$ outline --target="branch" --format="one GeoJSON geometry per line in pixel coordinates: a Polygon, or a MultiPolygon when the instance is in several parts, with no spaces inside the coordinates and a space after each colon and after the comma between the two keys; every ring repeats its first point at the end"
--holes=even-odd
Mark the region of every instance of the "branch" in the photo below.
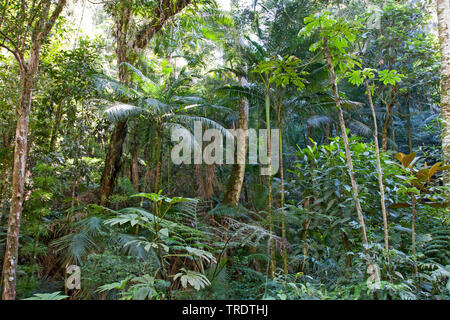
{"type": "Polygon", "coordinates": [[[148,24],[143,27],[138,33],[135,41],[132,48],[144,49],[157,32],[161,30],[166,22],[171,18],[188,6],[193,0],[178,0],[174,3],[173,1],[168,0],[164,0],[160,7],[157,7],[154,12],[155,18],[148,24]]]}
{"type": "Polygon", "coordinates": [[[21,76],[26,72],[26,69],[24,63],[23,65],[23,60],[20,53],[10,48],[6,45],[2,43],[0,43],[0,47],[4,48],[8,51],[13,54],[19,65],[19,69],[21,76]]]}
{"type": "Polygon", "coordinates": [[[56,21],[60,15],[66,4],[67,0],[59,0],[49,20],[46,25],[44,30],[42,34],[42,40],[46,39],[51,30],[54,25],[56,21]]]}
{"type": "MultiPolygon", "coordinates": [[[[0,30],[0,35],[8,41],[13,47],[15,52],[19,53],[21,51],[18,48],[17,44],[4,32],[0,30]]],[[[10,49],[9,51],[11,51],[10,49]]],[[[4,46],[4,43],[3,44],[4,46]]]]}

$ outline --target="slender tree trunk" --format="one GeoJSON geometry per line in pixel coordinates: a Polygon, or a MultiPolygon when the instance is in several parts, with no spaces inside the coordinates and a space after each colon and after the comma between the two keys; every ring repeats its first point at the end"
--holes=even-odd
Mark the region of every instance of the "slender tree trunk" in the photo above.
{"type": "Polygon", "coordinates": [[[285,198],[284,175],[283,150],[283,130],[282,107],[282,97],[284,93],[283,91],[279,98],[278,103],[278,124],[280,133],[279,138],[279,155],[280,177],[280,195],[281,217],[281,227],[283,243],[283,267],[285,275],[288,275],[288,269],[287,250],[286,245],[287,241],[286,232],[286,223],[284,205],[285,207],[285,198]]]}
{"type": "MultiPolygon", "coordinates": [[[[3,267],[3,279],[2,300],[15,300],[15,293],[17,272],[19,240],[20,224],[22,212],[24,196],[24,189],[26,177],[26,166],[28,146],[29,116],[31,108],[32,96],[32,91],[35,79],[38,72],[42,45],[48,36],[51,30],[66,4],[66,0],[59,0],[55,5],[53,12],[49,15],[52,4],[51,2],[42,3],[39,14],[39,18],[34,24],[32,28],[32,36],[29,45],[29,52],[27,61],[24,59],[25,51],[12,51],[19,65],[21,80],[21,93],[16,112],[17,118],[16,131],[14,143],[13,167],[11,189],[11,202],[3,267]]],[[[24,42],[29,40],[24,39],[16,39],[24,42]]],[[[24,21],[25,25],[29,21],[24,21]]],[[[15,45],[16,50],[19,46],[15,45]]]]}
{"type": "MultiPolygon", "coordinates": [[[[16,130],[11,192],[12,192],[6,244],[3,268],[3,287],[2,300],[15,300],[15,295],[16,273],[18,261],[19,233],[24,195],[25,175],[25,171],[27,156],[27,149],[29,126],[29,115],[31,106],[32,94],[32,89],[35,73],[23,75],[22,84],[22,90],[16,113],[18,118],[17,123],[16,130]]],[[[40,59],[37,55],[36,59],[40,59]]]]}
{"type": "Polygon", "coordinates": [[[416,281],[418,281],[418,268],[417,264],[416,247],[416,234],[415,230],[416,210],[416,199],[414,194],[411,195],[412,209],[412,249],[414,258],[414,269],[416,277],[416,281]]]}
{"type": "Polygon", "coordinates": [[[378,178],[380,193],[380,198],[381,208],[383,219],[384,237],[385,249],[385,253],[387,261],[389,261],[389,236],[388,225],[387,212],[385,204],[385,194],[383,181],[383,177],[381,165],[380,153],[378,139],[378,131],[377,120],[374,106],[372,96],[370,89],[369,84],[367,80],[365,80],[365,85],[368,97],[373,119],[374,127],[373,133],[374,141],[376,156],[376,161],[378,178]]]}
{"type": "Polygon", "coordinates": [[[157,137],[156,156],[156,164],[155,181],[155,185],[154,192],[157,193],[159,192],[160,186],[161,166],[161,153],[162,133],[162,129],[158,124],[157,133],[157,137]]]}
{"type": "MultiPolygon", "coordinates": [[[[268,211],[269,229],[271,235],[274,231],[273,225],[272,198],[272,177],[271,173],[272,169],[271,156],[271,132],[270,109],[270,84],[268,83],[269,79],[267,79],[265,98],[266,126],[267,124],[267,147],[268,163],[267,167],[268,171],[268,211]]],[[[275,245],[274,240],[270,239],[269,249],[270,251],[270,261],[269,276],[274,279],[276,266],[275,263],[275,245]]]]}
{"type": "Polygon", "coordinates": [[[328,42],[327,38],[324,38],[325,50],[326,59],[328,68],[330,73],[330,78],[332,85],[334,96],[335,101],[337,108],[341,132],[344,142],[348,168],[353,192],[353,198],[355,202],[357,212],[359,221],[361,225],[362,242],[363,242],[365,252],[367,253],[368,245],[365,223],[363,213],[360,202],[358,196],[358,188],[354,174],[353,163],[351,155],[349,143],[344,119],[343,114],[341,107],[341,103],[338,90],[334,68],[330,51],[328,46],[328,42]]]}
{"type": "Polygon", "coordinates": [[[384,152],[386,152],[388,148],[388,132],[390,120],[391,106],[390,104],[386,104],[386,116],[385,120],[383,124],[382,131],[382,148],[384,152]]]}
{"type": "MultiPolygon", "coordinates": [[[[442,151],[444,164],[450,165],[450,4],[448,0],[437,0],[437,6],[438,24],[441,59],[441,107],[442,129],[442,151]]],[[[450,188],[450,174],[447,172],[444,176],[444,184],[450,188]]]]}
{"type": "Polygon", "coordinates": [[[139,173],[138,152],[139,148],[138,139],[138,122],[136,122],[133,131],[132,139],[131,154],[131,169],[132,183],[136,193],[140,192],[139,191],[139,173]]]}
{"type": "MultiPolygon", "coordinates": [[[[236,163],[232,166],[230,178],[228,182],[227,189],[222,202],[229,205],[234,206],[238,205],[244,179],[246,164],[246,155],[248,147],[247,131],[248,129],[248,120],[249,104],[247,98],[241,97],[240,101],[239,116],[237,129],[240,129],[244,136],[244,143],[242,143],[238,140],[236,144],[236,163]]],[[[239,79],[239,86],[246,86],[247,81],[242,75],[239,79]]]]}

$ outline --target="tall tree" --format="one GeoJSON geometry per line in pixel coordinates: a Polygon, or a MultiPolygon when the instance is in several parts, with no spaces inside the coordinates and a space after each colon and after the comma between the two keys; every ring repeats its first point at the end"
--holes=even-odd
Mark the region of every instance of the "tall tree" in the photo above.
{"type": "MultiPolygon", "coordinates": [[[[437,7],[438,23],[439,37],[441,56],[441,106],[442,128],[442,152],[445,164],[450,164],[450,4],[448,0],[437,0],[437,7]]],[[[450,176],[448,173],[445,177],[445,185],[450,187],[450,176]]]]}
{"type": "MultiPolygon", "coordinates": [[[[127,129],[127,119],[116,122],[110,138],[100,184],[100,204],[105,205],[108,197],[113,193],[116,178],[121,166],[121,158],[123,150],[123,145],[126,137],[127,129]]],[[[119,70],[119,80],[123,83],[127,83],[127,72],[124,63],[128,63],[128,40],[131,20],[132,16],[131,11],[131,2],[127,0],[122,0],[110,7],[115,23],[115,30],[114,35],[116,42],[116,57],[119,70]]]]}
{"type": "MultiPolygon", "coordinates": [[[[143,8],[145,10],[138,10],[139,5],[129,0],[121,0],[112,4],[111,11],[114,17],[116,30],[115,31],[115,37],[117,42],[116,49],[117,60],[119,68],[119,77],[121,82],[126,82],[126,73],[123,63],[129,62],[130,50],[145,49],[150,41],[163,27],[166,22],[187,7],[193,1],[189,0],[163,0],[151,9],[143,8]],[[150,21],[146,23],[136,31],[129,27],[135,12],[144,11],[151,11],[150,21]]],[[[127,119],[116,123],[111,136],[105,160],[105,164],[100,185],[100,203],[105,205],[108,198],[113,192],[117,175],[120,170],[123,146],[127,133],[127,119]]],[[[136,177],[137,173],[135,171],[132,175],[136,177]]],[[[138,169],[135,165],[133,170],[138,169]]],[[[141,5],[145,7],[146,3],[141,5]]]]}
{"type": "MultiPolygon", "coordinates": [[[[240,136],[237,136],[236,163],[232,167],[230,178],[228,182],[227,189],[224,196],[223,203],[235,206],[238,204],[244,179],[246,163],[246,155],[248,146],[247,135],[248,124],[249,104],[248,99],[244,96],[240,98],[239,115],[237,129],[240,130],[237,134],[243,135],[244,143],[239,140],[240,136]]],[[[246,86],[247,82],[245,75],[241,75],[239,78],[239,84],[242,88],[246,86]]]]}
{"type": "Polygon", "coordinates": [[[28,145],[29,117],[31,108],[33,87],[38,71],[42,48],[58,18],[61,14],[66,4],[66,0],[40,2],[24,0],[15,0],[13,1],[0,1],[0,46],[12,53],[17,61],[20,73],[21,88],[20,97],[16,109],[17,120],[14,147],[12,182],[12,192],[6,246],[3,267],[3,284],[2,299],[14,301],[17,271],[20,222],[24,197],[25,173],[28,145]]]}
{"type": "Polygon", "coordinates": [[[359,198],[359,192],[357,182],[355,177],[353,164],[346,126],[342,108],[342,102],[339,93],[336,74],[334,65],[337,64],[342,72],[359,64],[351,55],[342,54],[349,44],[355,40],[355,31],[352,25],[347,23],[342,19],[336,20],[331,17],[329,12],[326,11],[319,15],[315,15],[305,18],[306,26],[299,34],[310,35],[315,32],[318,32],[318,36],[322,39],[311,46],[310,50],[314,51],[321,47],[325,55],[325,60],[329,73],[334,99],[336,105],[341,132],[345,147],[345,152],[352,189],[352,193],[361,229],[362,241],[364,250],[367,254],[368,248],[368,240],[363,212],[359,198]]]}

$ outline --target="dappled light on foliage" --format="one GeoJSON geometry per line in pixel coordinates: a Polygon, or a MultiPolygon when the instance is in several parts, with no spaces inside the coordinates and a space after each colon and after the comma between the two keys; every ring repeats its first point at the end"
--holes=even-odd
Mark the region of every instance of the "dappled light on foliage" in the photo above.
{"type": "Polygon", "coordinates": [[[87,1],[54,1],[0,0],[0,256],[2,263],[2,299],[49,300],[230,300],[234,299],[321,300],[450,300],[450,37],[450,9],[447,1],[342,0],[336,1],[296,0],[229,1],[229,7],[212,0],[139,1],[123,0],[87,1]]]}

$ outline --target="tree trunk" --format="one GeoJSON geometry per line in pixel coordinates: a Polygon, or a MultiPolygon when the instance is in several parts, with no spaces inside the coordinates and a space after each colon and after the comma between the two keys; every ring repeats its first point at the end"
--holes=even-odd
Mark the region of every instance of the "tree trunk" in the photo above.
{"type": "MultiPolygon", "coordinates": [[[[437,5],[438,25],[440,46],[441,58],[441,107],[442,129],[442,151],[444,164],[450,165],[450,4],[448,0],[437,0],[437,5]]],[[[444,176],[444,184],[450,188],[450,176],[447,172],[444,176]]]]}
{"type": "Polygon", "coordinates": [[[284,90],[280,95],[278,102],[278,124],[280,132],[279,139],[279,155],[280,177],[280,196],[281,218],[281,229],[283,242],[283,269],[286,276],[288,275],[288,267],[287,250],[286,246],[287,242],[286,232],[285,209],[284,211],[285,201],[284,174],[283,151],[283,129],[282,106],[282,98],[284,94],[284,90]]]}
{"type": "MultiPolygon", "coordinates": [[[[230,178],[228,182],[227,189],[222,202],[229,205],[234,206],[238,205],[244,179],[246,164],[246,156],[248,145],[247,136],[249,104],[247,98],[241,96],[240,103],[238,125],[238,129],[243,130],[244,138],[245,143],[240,143],[239,139],[236,144],[236,163],[232,166],[230,178]]],[[[239,77],[239,86],[244,86],[248,83],[244,77],[239,77]]]]}
{"type": "Polygon", "coordinates": [[[373,119],[374,127],[373,135],[376,155],[376,159],[378,179],[379,184],[380,196],[381,209],[383,218],[384,238],[385,248],[385,253],[387,261],[389,261],[389,234],[388,227],[387,212],[385,204],[385,194],[383,181],[383,177],[381,165],[379,145],[378,140],[378,131],[377,120],[374,106],[372,96],[370,89],[369,84],[367,80],[365,80],[365,85],[368,97],[373,119]]]}
{"type": "Polygon", "coordinates": [[[390,120],[391,106],[392,105],[388,104],[386,106],[386,118],[383,124],[382,131],[382,149],[385,153],[387,151],[388,147],[388,131],[390,120]]]}
{"type": "MultiPolygon", "coordinates": [[[[29,126],[29,115],[31,106],[33,81],[36,73],[34,72],[24,74],[22,81],[22,87],[20,99],[17,108],[17,116],[18,118],[16,128],[15,145],[13,162],[12,183],[11,189],[12,194],[9,218],[7,236],[3,267],[3,287],[2,300],[15,300],[15,295],[16,273],[18,261],[19,233],[24,195],[25,175],[25,171],[27,156],[27,150],[29,126]]],[[[39,59],[38,55],[35,59],[39,59]]]]}
{"type": "MultiPolygon", "coordinates": [[[[267,166],[268,174],[267,180],[268,184],[268,207],[267,211],[268,213],[269,231],[272,236],[274,230],[273,226],[272,197],[272,179],[271,146],[271,132],[270,109],[270,86],[269,79],[267,79],[265,97],[265,111],[266,115],[267,137],[267,150],[268,162],[267,166]]],[[[269,276],[273,279],[275,276],[275,270],[276,266],[275,259],[275,244],[273,239],[269,240],[270,261],[269,272],[269,276]]]]}
{"type": "Polygon", "coordinates": [[[162,0],[159,5],[154,11],[152,15],[153,19],[140,30],[137,34],[136,39],[133,45],[133,49],[134,48],[144,49],[156,33],[162,29],[164,25],[167,21],[185,8],[191,4],[192,0],[162,0]]]}
{"type": "Polygon", "coordinates": [[[412,211],[412,248],[414,264],[414,269],[416,277],[416,281],[418,282],[419,280],[418,275],[418,271],[416,249],[416,234],[415,230],[416,210],[416,199],[414,194],[411,195],[412,211]]]}
{"type": "MultiPolygon", "coordinates": [[[[14,300],[17,274],[20,222],[22,213],[24,196],[24,191],[26,176],[26,166],[28,146],[29,116],[31,108],[32,96],[32,91],[35,79],[38,72],[42,45],[47,38],[56,21],[60,15],[66,4],[66,0],[59,0],[55,5],[53,12],[49,14],[53,2],[47,1],[42,4],[38,13],[39,18],[33,25],[32,30],[32,36],[29,44],[26,37],[17,40],[23,43],[22,49],[27,44],[29,49],[18,51],[18,44],[13,45],[16,51],[9,49],[8,50],[13,53],[19,65],[21,80],[21,93],[16,111],[17,116],[16,133],[15,132],[11,194],[11,202],[3,267],[3,281],[2,300],[14,300]],[[29,51],[27,60],[23,59],[29,51]]],[[[22,21],[27,25],[30,21],[22,21]]],[[[2,41],[2,47],[6,47],[2,41]]],[[[37,13],[33,11],[33,16],[37,13]]]]}
{"type": "Polygon", "coordinates": [[[111,136],[103,173],[101,178],[100,189],[100,205],[106,205],[107,199],[112,193],[114,189],[116,177],[120,169],[121,163],[121,159],[123,148],[123,144],[126,137],[127,129],[127,121],[117,122],[111,136]]]}
{"type": "Polygon", "coordinates": [[[139,172],[138,153],[139,149],[138,138],[138,122],[136,122],[133,131],[132,139],[131,154],[131,173],[132,183],[135,190],[135,192],[139,193],[139,172]]]}
{"type": "Polygon", "coordinates": [[[353,193],[353,198],[355,202],[357,212],[359,221],[361,225],[362,242],[363,242],[365,252],[367,253],[368,243],[365,224],[363,213],[358,196],[358,188],[354,174],[353,163],[350,151],[350,148],[344,119],[343,114],[341,107],[341,103],[339,95],[338,90],[334,68],[330,51],[328,46],[328,42],[327,38],[324,38],[326,60],[330,74],[330,78],[332,85],[334,96],[335,101],[337,108],[342,137],[343,137],[345,147],[345,151],[353,193]]]}
{"type": "Polygon", "coordinates": [[[157,193],[159,192],[160,186],[161,166],[161,153],[162,133],[162,129],[160,125],[158,125],[157,130],[157,136],[156,157],[156,162],[155,181],[155,185],[154,192],[157,193]]]}
{"type": "MultiPolygon", "coordinates": [[[[114,191],[116,177],[121,168],[121,161],[123,150],[123,146],[127,132],[127,119],[116,123],[111,136],[105,161],[105,165],[102,174],[99,196],[101,205],[106,205],[107,199],[114,191]]],[[[121,7],[119,16],[115,16],[116,31],[114,35],[117,43],[116,52],[117,62],[119,70],[119,78],[120,82],[125,83],[127,82],[127,71],[123,63],[128,62],[127,38],[128,32],[128,28],[131,17],[131,10],[129,5],[125,2],[120,2],[121,7]]]]}

